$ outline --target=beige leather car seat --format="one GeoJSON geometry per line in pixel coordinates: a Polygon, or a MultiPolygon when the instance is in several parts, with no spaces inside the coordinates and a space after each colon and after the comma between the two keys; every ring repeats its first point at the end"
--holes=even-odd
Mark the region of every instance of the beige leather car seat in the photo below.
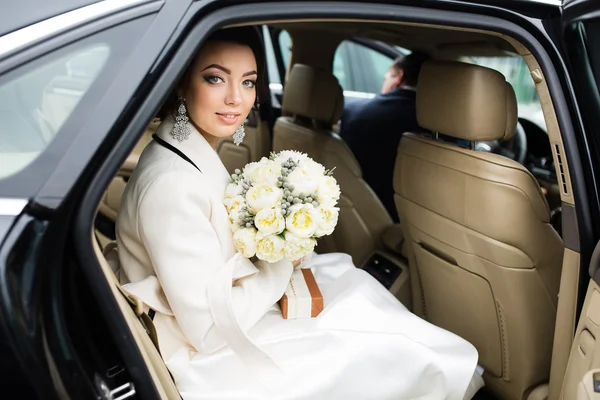
{"type": "Polygon", "coordinates": [[[116,221],[118,211],[120,207],[122,195],[129,177],[135,168],[142,152],[148,143],[152,140],[152,136],[161,121],[153,120],[146,129],[134,148],[121,167],[117,175],[113,178],[99,204],[96,222],[96,235],[103,249],[111,240],[114,240],[114,225],[116,221]]]}
{"type": "Polygon", "coordinates": [[[340,185],[342,195],[339,202],[340,212],[338,224],[333,234],[320,240],[316,252],[342,251],[351,255],[355,264],[361,267],[375,249],[381,249],[383,245],[381,239],[382,232],[394,223],[376,195],[363,179],[361,169],[351,150],[339,136],[331,131],[332,125],[338,122],[342,114],[344,101],[342,89],[337,80],[331,73],[300,64],[295,64],[292,68],[287,82],[285,86],[282,109],[284,116],[277,119],[274,128],[273,150],[277,152],[283,150],[295,150],[307,153],[312,158],[329,169],[336,168],[333,175],[340,185]]]}
{"type": "MultiPolygon", "coordinates": [[[[548,380],[559,284],[564,247],[560,238],[550,225],[549,208],[536,180],[521,164],[502,156],[465,149],[452,144],[408,133],[400,141],[394,176],[395,199],[407,242],[415,311],[434,324],[453,332],[470,341],[479,351],[479,362],[485,369],[486,384],[502,399],[523,399],[532,388],[548,380]]],[[[423,67],[417,87],[417,115],[420,126],[435,132],[472,141],[510,138],[515,133],[517,107],[514,91],[501,74],[491,69],[455,62],[428,62],[423,67]]]]}
{"type": "Polygon", "coordinates": [[[170,373],[161,356],[157,344],[156,333],[152,322],[144,311],[142,303],[136,298],[127,294],[122,290],[115,273],[118,273],[119,267],[118,255],[115,242],[110,243],[103,253],[97,242],[92,240],[95,252],[107,284],[110,286],[112,294],[115,298],[131,332],[133,338],[140,351],[161,399],[166,400],[182,399],[174,383],[170,373]]]}
{"type": "Polygon", "coordinates": [[[239,146],[234,144],[232,136],[221,138],[217,145],[217,152],[226,169],[232,174],[236,168],[242,169],[247,163],[258,161],[263,157],[268,157],[271,149],[271,137],[267,121],[261,120],[260,111],[253,109],[244,123],[245,136],[242,143],[239,146]]]}

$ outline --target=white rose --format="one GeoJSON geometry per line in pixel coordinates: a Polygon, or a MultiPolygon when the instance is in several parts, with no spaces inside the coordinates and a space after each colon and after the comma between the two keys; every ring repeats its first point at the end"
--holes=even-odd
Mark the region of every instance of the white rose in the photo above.
{"type": "Polygon", "coordinates": [[[313,236],[321,222],[321,213],[312,204],[297,204],[290,207],[290,213],[286,219],[286,226],[287,230],[299,237],[306,238],[313,236]]]}
{"type": "Polygon", "coordinates": [[[282,260],[284,256],[285,241],[278,235],[264,235],[259,232],[256,236],[256,256],[260,259],[272,263],[282,260]]]}
{"type": "Polygon", "coordinates": [[[319,201],[320,205],[326,208],[332,207],[336,205],[340,197],[341,192],[336,180],[330,176],[325,176],[320,180],[317,192],[317,200],[319,201]]]}
{"type": "Polygon", "coordinates": [[[241,195],[243,189],[240,184],[234,183],[229,183],[226,188],[224,197],[227,199],[228,198],[233,198],[239,195],[241,195]]]}
{"type": "Polygon", "coordinates": [[[257,248],[256,237],[257,233],[254,228],[240,228],[233,234],[234,246],[244,257],[249,258],[253,257],[257,253],[257,248]]]}
{"type": "Polygon", "coordinates": [[[332,234],[337,224],[339,215],[339,208],[335,207],[319,207],[318,209],[321,214],[321,220],[319,225],[315,233],[315,236],[320,237],[332,234]]]}
{"type": "Polygon", "coordinates": [[[256,213],[265,208],[271,208],[276,206],[282,199],[283,195],[283,191],[279,188],[272,186],[262,185],[264,186],[255,186],[249,189],[246,195],[247,206],[256,213]]]}
{"type": "Polygon", "coordinates": [[[294,261],[302,258],[308,254],[312,253],[316,245],[316,240],[309,238],[301,238],[295,235],[290,232],[286,232],[284,236],[285,236],[285,247],[284,251],[285,257],[291,261],[294,261]]]}
{"type": "Polygon", "coordinates": [[[296,162],[307,160],[308,158],[307,154],[293,150],[286,150],[279,152],[275,158],[275,161],[281,164],[288,161],[291,158],[296,162]]]}
{"type": "Polygon", "coordinates": [[[279,177],[281,177],[281,164],[277,162],[265,159],[267,161],[261,161],[258,167],[254,168],[248,175],[250,182],[254,185],[259,186],[263,185],[274,186],[276,185],[279,177]]]}
{"type": "Polygon", "coordinates": [[[243,208],[242,207],[246,206],[246,200],[243,196],[239,195],[236,196],[231,198],[226,198],[223,202],[228,212],[231,214],[232,210],[243,208]]]}
{"type": "Polygon", "coordinates": [[[255,217],[254,222],[257,229],[262,233],[266,235],[275,234],[280,234],[285,228],[285,219],[281,212],[281,208],[279,206],[272,208],[265,208],[258,212],[255,217]]]}

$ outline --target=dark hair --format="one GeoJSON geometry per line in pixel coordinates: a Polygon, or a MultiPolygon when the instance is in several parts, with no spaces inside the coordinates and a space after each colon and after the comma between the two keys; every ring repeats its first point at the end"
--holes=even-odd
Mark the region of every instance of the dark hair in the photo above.
{"type": "MultiPolygon", "coordinates": [[[[248,46],[253,51],[257,66],[257,77],[256,86],[257,99],[255,104],[257,107],[268,100],[269,96],[269,90],[266,71],[266,63],[263,44],[256,27],[246,26],[221,29],[212,33],[204,42],[203,47],[207,42],[217,41],[240,44],[248,46]]],[[[178,107],[178,89],[184,87],[189,83],[194,62],[192,61],[176,85],[163,104],[156,116],[161,120],[171,115],[175,115],[178,107]]]]}
{"type": "Polygon", "coordinates": [[[414,51],[406,56],[400,56],[395,59],[391,67],[397,70],[403,70],[403,76],[402,83],[411,86],[416,86],[418,81],[419,74],[422,66],[425,61],[429,60],[429,55],[420,51],[414,51]]]}

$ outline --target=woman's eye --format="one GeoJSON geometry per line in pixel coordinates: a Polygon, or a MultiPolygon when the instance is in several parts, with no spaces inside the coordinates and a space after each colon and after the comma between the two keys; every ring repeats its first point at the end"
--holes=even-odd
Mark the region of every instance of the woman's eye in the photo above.
{"type": "Polygon", "coordinates": [[[205,81],[211,84],[216,84],[224,81],[223,80],[221,77],[214,75],[204,77],[205,81]]]}
{"type": "Polygon", "coordinates": [[[257,83],[253,80],[245,80],[243,83],[243,85],[249,88],[254,88],[256,84],[257,83]]]}

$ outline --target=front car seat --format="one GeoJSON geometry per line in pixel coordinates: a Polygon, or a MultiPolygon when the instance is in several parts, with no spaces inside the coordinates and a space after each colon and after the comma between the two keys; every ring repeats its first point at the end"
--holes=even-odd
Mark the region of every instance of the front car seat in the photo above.
{"type": "MultiPolygon", "coordinates": [[[[537,181],[528,170],[513,160],[494,154],[479,152],[407,132],[400,143],[394,173],[395,200],[406,239],[412,281],[413,303],[416,312],[432,323],[455,333],[469,341],[478,349],[480,363],[485,369],[486,384],[502,399],[522,400],[534,386],[548,382],[559,285],[564,247],[561,239],[550,224],[550,211],[537,181]]],[[[515,134],[517,119],[517,105],[513,89],[497,71],[473,65],[455,62],[428,62],[423,67],[417,87],[417,114],[419,125],[433,132],[471,141],[508,139],[515,134]]]]}
{"type": "Polygon", "coordinates": [[[333,175],[338,182],[342,194],[339,202],[340,214],[337,227],[332,235],[320,239],[317,252],[341,251],[351,255],[355,264],[360,267],[366,262],[374,250],[383,248],[381,236],[384,230],[393,225],[393,221],[377,196],[362,178],[362,171],[351,150],[340,137],[331,131],[333,124],[338,122],[343,111],[343,91],[337,80],[331,73],[300,64],[295,64],[292,68],[284,90],[282,110],[284,116],[277,119],[274,128],[273,150],[277,152],[284,150],[295,150],[303,152],[329,169],[336,168],[333,175]]]}

